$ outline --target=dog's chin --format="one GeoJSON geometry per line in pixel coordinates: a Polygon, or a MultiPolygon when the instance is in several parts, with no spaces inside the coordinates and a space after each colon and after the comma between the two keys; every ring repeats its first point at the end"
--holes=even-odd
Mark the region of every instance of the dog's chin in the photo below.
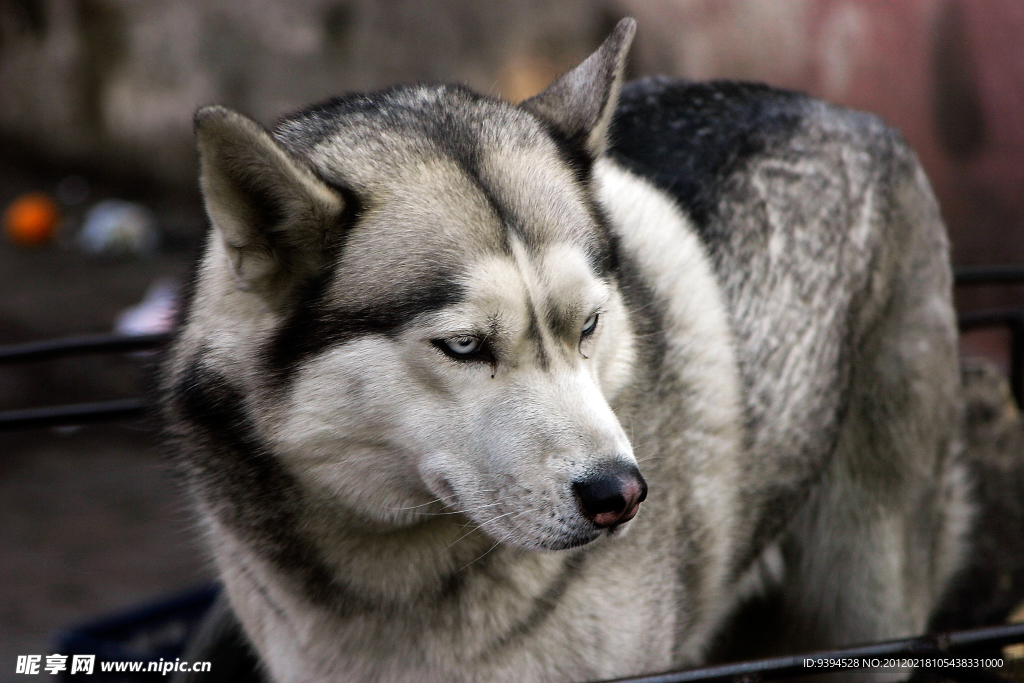
{"type": "Polygon", "coordinates": [[[587,545],[601,538],[623,534],[629,523],[610,528],[602,529],[589,524],[580,528],[553,534],[546,534],[505,539],[502,544],[527,550],[556,551],[567,550],[587,545]]]}
{"type": "Polygon", "coordinates": [[[593,542],[604,537],[624,536],[632,525],[628,521],[621,524],[617,524],[606,528],[599,528],[591,525],[589,529],[584,532],[575,533],[564,537],[559,538],[545,546],[544,549],[553,550],[564,550],[579,547],[593,542]]]}
{"type": "Polygon", "coordinates": [[[595,531],[586,535],[574,535],[569,537],[556,539],[549,542],[539,548],[540,549],[554,551],[567,550],[583,546],[593,542],[605,534],[600,531],[595,531]]]}
{"type": "Polygon", "coordinates": [[[517,533],[487,528],[485,523],[480,527],[497,542],[506,547],[537,551],[556,551],[577,548],[592,543],[602,538],[621,536],[627,533],[631,525],[631,520],[608,527],[599,527],[580,517],[576,524],[560,528],[521,530],[517,533]]]}

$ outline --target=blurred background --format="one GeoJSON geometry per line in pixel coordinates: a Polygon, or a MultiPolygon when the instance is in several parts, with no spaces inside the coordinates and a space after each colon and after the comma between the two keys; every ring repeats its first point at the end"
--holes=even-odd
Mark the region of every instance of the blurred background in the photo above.
{"type": "MultiPolygon", "coordinates": [[[[534,93],[589,54],[623,15],[637,17],[639,30],[629,67],[630,78],[661,74],[691,79],[727,78],[762,81],[879,114],[903,132],[927,169],[947,221],[956,265],[1024,264],[1024,4],[1016,0],[645,0],[256,0],[246,1],[0,0],[0,206],[5,211],[0,251],[0,345],[82,333],[159,329],[188,273],[205,229],[196,183],[191,117],[197,106],[221,102],[268,124],[287,111],[344,91],[376,88],[401,81],[457,81],[516,102],[534,93]]],[[[192,534],[184,498],[162,464],[156,435],[142,422],[67,429],[0,433],[0,681],[14,679],[14,655],[53,652],[49,639],[59,627],[206,580],[212,575],[192,534]]],[[[135,355],[0,366],[0,410],[137,395],[146,390],[148,357],[135,355]]],[[[1024,305],[1024,285],[958,287],[960,312],[1024,305]]],[[[989,355],[1008,370],[1008,334],[990,329],[964,335],[965,353],[989,355]]]]}

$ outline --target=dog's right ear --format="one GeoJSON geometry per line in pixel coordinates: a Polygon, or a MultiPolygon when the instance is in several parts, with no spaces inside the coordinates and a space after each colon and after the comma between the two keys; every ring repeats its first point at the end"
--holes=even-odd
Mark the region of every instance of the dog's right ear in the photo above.
{"type": "Polygon", "coordinates": [[[208,217],[224,246],[231,270],[240,287],[258,294],[274,307],[286,299],[295,285],[325,266],[332,229],[344,208],[343,198],[279,145],[268,131],[251,119],[221,106],[208,106],[197,111],[194,121],[200,162],[200,184],[208,217]]]}

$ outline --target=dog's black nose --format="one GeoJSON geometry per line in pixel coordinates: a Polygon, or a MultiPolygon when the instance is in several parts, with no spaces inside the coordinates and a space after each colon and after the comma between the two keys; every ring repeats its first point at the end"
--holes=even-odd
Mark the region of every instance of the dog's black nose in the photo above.
{"type": "Polygon", "coordinates": [[[579,502],[582,513],[598,527],[605,528],[628,521],[634,517],[647,494],[647,485],[636,466],[629,464],[617,464],[612,467],[600,470],[585,480],[574,482],[573,487],[579,502]]]}

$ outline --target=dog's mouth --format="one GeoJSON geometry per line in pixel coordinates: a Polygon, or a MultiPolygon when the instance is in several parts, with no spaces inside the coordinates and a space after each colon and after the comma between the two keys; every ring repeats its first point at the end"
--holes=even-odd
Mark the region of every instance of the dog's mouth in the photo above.
{"type": "Polygon", "coordinates": [[[598,514],[594,520],[576,510],[564,517],[550,511],[546,523],[534,524],[528,519],[529,513],[503,512],[490,519],[477,521],[480,528],[501,544],[527,549],[557,551],[575,548],[586,545],[606,536],[614,536],[623,532],[628,528],[628,524],[639,512],[640,500],[628,501],[620,508],[598,514]],[[507,524],[500,523],[507,520],[507,524]]]}
{"type": "Polygon", "coordinates": [[[628,528],[627,523],[634,518],[640,505],[636,504],[628,518],[624,515],[617,521],[607,526],[599,527],[591,523],[587,529],[574,530],[567,533],[563,531],[559,534],[552,534],[553,538],[545,539],[539,546],[546,550],[566,550],[586,545],[606,536],[611,537],[624,532],[628,528]]]}
{"type": "Polygon", "coordinates": [[[564,550],[588,544],[604,536],[613,536],[622,532],[637,515],[647,495],[647,485],[636,466],[628,462],[615,462],[563,484],[557,495],[542,494],[540,489],[524,487],[505,481],[502,486],[484,487],[492,490],[460,492],[458,486],[446,476],[434,482],[433,491],[448,508],[469,518],[481,530],[501,545],[535,550],[564,550]]]}

